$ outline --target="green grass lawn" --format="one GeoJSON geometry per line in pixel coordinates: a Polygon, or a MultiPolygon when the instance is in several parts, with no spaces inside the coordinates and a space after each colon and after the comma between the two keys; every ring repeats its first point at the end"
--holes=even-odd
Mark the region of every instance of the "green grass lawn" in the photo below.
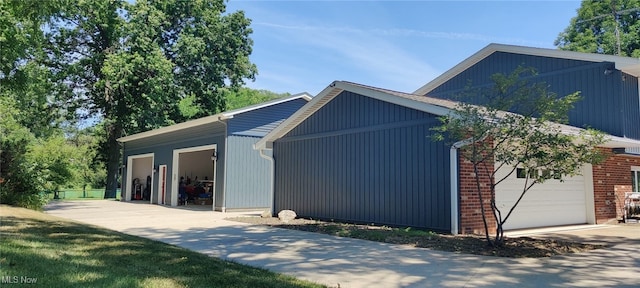
{"type": "MultiPolygon", "coordinates": [[[[60,191],[58,196],[60,200],[68,200],[97,199],[103,199],[105,190],[103,187],[98,189],[87,189],[83,191],[82,189],[64,189],[60,191]]],[[[47,198],[51,200],[54,199],[54,193],[47,193],[47,198]]],[[[120,199],[120,189],[118,189],[116,195],[116,199],[120,199]]]]}
{"type": "Polygon", "coordinates": [[[268,271],[210,257],[178,247],[105,229],[69,221],[36,211],[2,205],[0,209],[0,278],[2,287],[6,287],[8,283],[19,283],[10,287],[26,286],[33,287],[34,280],[37,287],[245,287],[323,287],[318,285],[268,271]]]}
{"type": "MultiPolygon", "coordinates": [[[[104,188],[99,189],[87,189],[84,191],[81,189],[65,189],[61,190],[58,194],[59,199],[64,200],[70,200],[93,199],[104,199],[104,188]]],[[[54,193],[47,193],[47,198],[54,199],[54,193]]],[[[120,197],[120,193],[118,190],[117,196],[120,197]]]]}

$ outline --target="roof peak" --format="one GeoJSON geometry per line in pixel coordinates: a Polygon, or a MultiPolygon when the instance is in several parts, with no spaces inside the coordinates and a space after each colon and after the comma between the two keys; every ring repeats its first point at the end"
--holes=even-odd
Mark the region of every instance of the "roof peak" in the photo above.
{"type": "Polygon", "coordinates": [[[512,45],[505,44],[491,43],[442,74],[413,92],[415,94],[424,95],[429,93],[434,89],[491,55],[497,52],[501,52],[526,55],[586,61],[597,62],[611,62],[615,64],[615,68],[636,77],[640,77],[640,59],[631,57],[570,51],[556,49],[532,47],[512,45]]]}

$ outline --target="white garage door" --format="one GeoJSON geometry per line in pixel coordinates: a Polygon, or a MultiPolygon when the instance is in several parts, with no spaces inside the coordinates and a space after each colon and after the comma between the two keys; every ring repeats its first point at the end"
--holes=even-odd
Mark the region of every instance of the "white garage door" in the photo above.
{"type": "MultiPolygon", "coordinates": [[[[534,185],[525,195],[505,224],[504,229],[515,229],[562,225],[587,223],[587,199],[585,189],[585,177],[580,175],[572,177],[565,177],[564,182],[554,179],[548,180],[544,183],[534,185]]],[[[502,212],[503,218],[522,192],[525,179],[518,178],[514,172],[509,178],[496,187],[496,205],[502,212]]],[[[507,171],[503,167],[498,173],[496,179],[500,179],[500,172],[504,175],[507,171]]]]}

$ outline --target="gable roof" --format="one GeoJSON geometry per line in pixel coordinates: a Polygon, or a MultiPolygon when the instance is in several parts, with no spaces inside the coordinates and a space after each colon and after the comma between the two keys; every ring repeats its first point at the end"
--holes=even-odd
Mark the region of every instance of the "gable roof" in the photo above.
{"type": "Polygon", "coordinates": [[[117,139],[118,142],[126,142],[159,135],[176,131],[187,128],[208,124],[233,118],[236,115],[286,102],[298,99],[303,99],[309,102],[312,98],[308,93],[304,92],[298,94],[261,103],[223,112],[213,115],[191,120],[176,124],[155,129],[123,137],[117,139]]]}
{"type": "MultiPolygon", "coordinates": [[[[305,120],[316,112],[342,92],[347,91],[382,101],[440,116],[444,116],[449,114],[456,109],[459,102],[406,93],[390,90],[344,81],[334,81],[310,101],[257,142],[254,146],[255,150],[272,149],[274,141],[284,136],[305,120]]],[[[600,145],[603,147],[615,148],[616,147],[640,147],[640,141],[616,136],[606,135],[606,144],[600,145]]],[[[575,135],[579,134],[583,129],[563,124],[557,124],[563,134],[575,135]]]]}
{"type": "Polygon", "coordinates": [[[333,99],[343,91],[347,91],[383,101],[441,116],[446,115],[452,111],[457,104],[457,102],[401,92],[368,86],[360,84],[344,81],[334,81],[309,102],[283,122],[254,145],[254,149],[272,149],[272,142],[282,137],[333,99]]]}
{"type": "Polygon", "coordinates": [[[499,44],[492,43],[485,47],[428,83],[416,90],[413,94],[424,95],[429,93],[433,90],[484,59],[496,52],[501,52],[556,58],[596,62],[610,62],[615,64],[615,68],[636,77],[640,77],[640,59],[628,57],[601,54],[567,51],[555,49],[539,48],[499,44]]]}

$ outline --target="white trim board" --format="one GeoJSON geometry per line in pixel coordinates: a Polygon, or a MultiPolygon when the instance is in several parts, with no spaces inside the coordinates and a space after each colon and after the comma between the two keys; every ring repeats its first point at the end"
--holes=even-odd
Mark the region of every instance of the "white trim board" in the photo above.
{"type": "MultiPolygon", "coordinates": [[[[218,154],[217,144],[212,144],[208,145],[198,146],[178,149],[174,149],[173,152],[171,177],[172,181],[171,188],[171,197],[170,206],[178,206],[178,195],[179,175],[177,174],[179,169],[179,156],[181,153],[185,153],[201,151],[206,150],[215,150],[218,154]]],[[[216,199],[213,199],[214,204],[216,199]]],[[[217,171],[218,167],[215,167],[217,171]]],[[[218,179],[214,179],[215,182],[218,179]]],[[[214,182],[214,185],[218,184],[214,182]]]]}
{"type": "MultiPolygon", "coordinates": [[[[132,184],[133,160],[136,159],[152,157],[151,166],[151,171],[153,170],[155,162],[155,157],[154,153],[144,153],[146,154],[131,155],[127,157],[127,164],[126,169],[127,173],[125,186],[126,188],[125,193],[123,196],[125,202],[131,201],[131,194],[132,184]]],[[[153,171],[151,174],[151,185],[150,190],[152,194],[154,186],[153,183],[155,179],[153,171]]],[[[151,202],[152,197],[150,197],[150,204],[151,202]]]]}

